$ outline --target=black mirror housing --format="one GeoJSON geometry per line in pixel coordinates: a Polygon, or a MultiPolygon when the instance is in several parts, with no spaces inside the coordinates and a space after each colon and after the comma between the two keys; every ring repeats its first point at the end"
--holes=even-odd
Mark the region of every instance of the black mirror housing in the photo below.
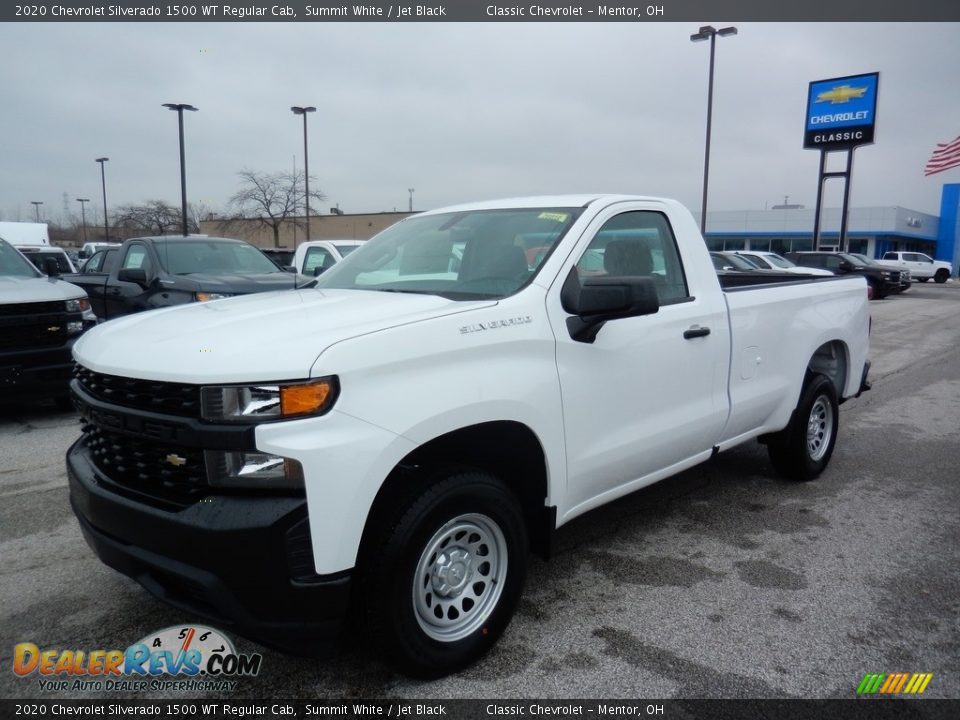
{"type": "Polygon", "coordinates": [[[118,275],[118,280],[124,282],[132,282],[142,286],[147,285],[147,278],[146,271],[142,268],[124,268],[119,270],[118,275]]]}
{"type": "Polygon", "coordinates": [[[573,316],[567,319],[567,326],[572,339],[581,342],[592,343],[604,324],[610,320],[653,314],[659,311],[659,300],[653,279],[649,277],[618,276],[588,277],[581,282],[575,266],[568,275],[561,290],[561,303],[564,310],[573,316]]]}
{"type": "Polygon", "coordinates": [[[42,258],[42,269],[45,274],[50,277],[56,277],[60,275],[59,265],[56,258],[48,255],[42,258]]]}

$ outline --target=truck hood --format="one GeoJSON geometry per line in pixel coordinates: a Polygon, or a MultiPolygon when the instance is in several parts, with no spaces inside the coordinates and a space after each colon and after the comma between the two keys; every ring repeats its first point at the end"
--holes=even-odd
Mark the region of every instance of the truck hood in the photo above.
{"type": "Polygon", "coordinates": [[[192,383],[260,382],[306,378],[317,357],[331,345],[351,338],[394,327],[495,305],[495,300],[455,301],[436,296],[372,291],[311,289],[251,295],[144,312],[105,322],[89,331],[73,346],[76,360],[93,371],[135,378],[192,383]]]}
{"type": "Polygon", "coordinates": [[[285,272],[272,273],[216,274],[194,273],[178,276],[196,283],[196,289],[208,292],[220,292],[232,294],[246,294],[295,288],[297,284],[304,285],[312,279],[285,272]]]}
{"type": "Polygon", "coordinates": [[[44,302],[73,299],[86,297],[85,291],[79,287],[55,278],[37,277],[22,277],[0,276],[0,304],[44,302]]]}

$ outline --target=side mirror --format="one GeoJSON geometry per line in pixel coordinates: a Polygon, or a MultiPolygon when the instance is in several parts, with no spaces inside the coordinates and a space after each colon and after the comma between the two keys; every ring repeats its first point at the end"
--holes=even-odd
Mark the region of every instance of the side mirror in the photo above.
{"type": "Polygon", "coordinates": [[[325,268],[321,265],[314,268],[313,273],[312,272],[313,277],[316,277],[320,275],[324,272],[325,268]]]}
{"type": "Polygon", "coordinates": [[[566,320],[568,331],[572,339],[579,342],[592,343],[606,321],[658,313],[659,301],[652,278],[625,276],[588,277],[581,282],[575,266],[568,275],[561,290],[561,303],[564,310],[572,315],[566,320]]]}
{"type": "Polygon", "coordinates": [[[60,274],[59,266],[56,258],[49,256],[45,256],[42,260],[43,272],[50,277],[58,277],[60,274]]]}
{"type": "Polygon", "coordinates": [[[142,268],[124,268],[119,270],[118,275],[118,280],[122,282],[132,282],[145,287],[147,283],[147,278],[146,271],[142,268]]]}

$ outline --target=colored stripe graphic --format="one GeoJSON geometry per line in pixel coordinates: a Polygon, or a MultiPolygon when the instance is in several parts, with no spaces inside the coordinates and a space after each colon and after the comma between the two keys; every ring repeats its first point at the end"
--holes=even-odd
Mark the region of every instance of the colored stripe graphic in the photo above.
{"type": "Polygon", "coordinates": [[[857,694],[923,694],[933,677],[933,673],[866,673],[857,688],[857,694]]]}

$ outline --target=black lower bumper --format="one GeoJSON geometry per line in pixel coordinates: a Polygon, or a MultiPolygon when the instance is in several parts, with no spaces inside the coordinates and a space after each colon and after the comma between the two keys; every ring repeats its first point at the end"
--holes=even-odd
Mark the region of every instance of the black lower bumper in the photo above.
{"type": "Polygon", "coordinates": [[[338,648],[348,612],[351,580],[350,574],[305,577],[302,568],[306,522],[306,500],[296,497],[236,496],[212,495],[182,510],[170,511],[130,499],[112,490],[110,482],[90,461],[81,439],[68,450],[67,461],[71,503],[86,541],[104,563],[135,580],[163,601],[268,646],[304,655],[328,656],[338,648]]]}

